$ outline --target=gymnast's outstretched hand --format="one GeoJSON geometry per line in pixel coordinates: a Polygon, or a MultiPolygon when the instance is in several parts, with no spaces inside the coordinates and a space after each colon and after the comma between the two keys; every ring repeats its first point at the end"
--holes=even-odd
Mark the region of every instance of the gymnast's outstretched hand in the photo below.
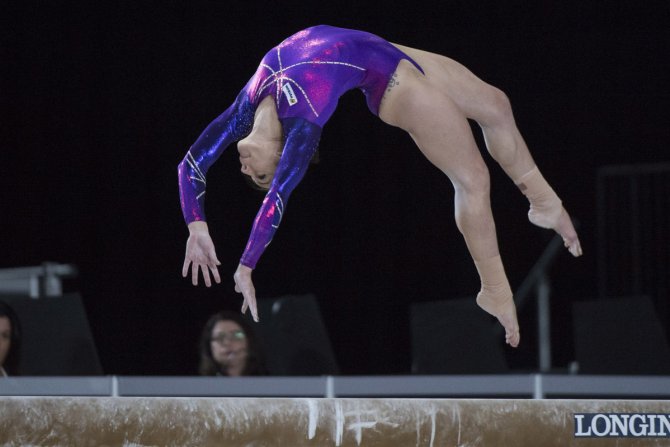
{"type": "Polygon", "coordinates": [[[206,222],[200,221],[195,221],[188,224],[189,232],[189,237],[187,241],[186,248],[185,258],[182,270],[182,276],[186,277],[188,273],[189,267],[192,263],[191,270],[192,284],[197,286],[198,282],[199,270],[201,270],[207,287],[211,287],[210,270],[217,284],[221,282],[217,266],[220,264],[215,252],[215,248],[212,240],[210,236],[206,222]]]}
{"type": "Polygon", "coordinates": [[[259,322],[255,290],[251,277],[252,269],[239,263],[237,270],[234,275],[235,287],[235,291],[238,293],[242,293],[243,297],[243,303],[241,311],[244,314],[248,308],[255,322],[259,322]]]}

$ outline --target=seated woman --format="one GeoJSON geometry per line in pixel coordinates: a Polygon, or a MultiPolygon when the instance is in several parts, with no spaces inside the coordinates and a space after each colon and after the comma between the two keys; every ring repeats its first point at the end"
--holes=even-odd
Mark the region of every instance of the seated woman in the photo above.
{"type": "Polygon", "coordinates": [[[0,301],[0,377],[11,375],[18,375],[18,369],[20,357],[21,337],[21,330],[18,317],[14,310],[5,301],[0,301]]]}
{"type": "Polygon", "coordinates": [[[205,376],[249,376],[266,375],[266,371],[261,346],[252,328],[242,315],[236,312],[223,311],[211,316],[203,328],[199,343],[200,362],[199,367],[199,374],[205,376]]]}
{"type": "Polygon", "coordinates": [[[267,53],[256,71],[231,106],[207,127],[187,153],[178,170],[182,210],[190,232],[182,272],[185,278],[190,267],[194,286],[201,271],[207,286],[211,285],[210,273],[219,283],[218,260],[206,223],[204,201],[207,170],[229,145],[237,140],[242,172],[268,191],[254,222],[249,240],[234,276],[235,290],[243,295],[242,311],[251,310],[254,320],[258,320],[255,290],[251,277],[252,271],[279,226],[291,192],[302,179],[319,142],[322,128],[336,109],[339,97],[349,90],[359,89],[365,94],[369,109],[383,121],[407,131],[427,159],[447,176],[455,190],[455,218],[482,282],[476,303],[496,317],[506,330],[506,343],[517,347],[520,337],[513,295],[501,260],[490,202],[490,177],[468,122],[470,118],[480,124],[488,151],[531,203],[528,218],[533,224],[558,231],[572,255],[581,256],[581,245],[570,218],[561,201],[539,171],[515,123],[510,102],[504,93],[481,80],[456,61],[443,56],[391,43],[370,33],[322,25],[303,30],[286,39],[267,53]]]}

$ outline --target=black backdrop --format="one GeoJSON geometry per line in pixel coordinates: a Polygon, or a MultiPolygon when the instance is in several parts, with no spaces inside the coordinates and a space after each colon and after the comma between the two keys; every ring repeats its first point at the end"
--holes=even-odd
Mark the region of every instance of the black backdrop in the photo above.
{"type": "MultiPolygon", "coordinates": [[[[365,29],[395,42],[446,54],[464,63],[485,80],[503,89],[511,98],[518,123],[536,159],[580,225],[585,256],[577,261],[562,253],[553,268],[554,364],[565,365],[574,357],[568,321],[572,300],[595,296],[595,170],[601,165],[668,160],[669,2],[492,2],[442,0],[404,3],[254,2],[27,2],[3,7],[1,112],[2,196],[0,267],[35,265],[47,260],[77,264],[81,277],[66,286],[81,292],[106,374],[189,374],[196,371],[195,343],[200,328],[211,311],[240,306],[231,280],[261,197],[243,183],[236,158],[229,150],[209,172],[208,215],[225,282],[211,289],[194,288],[180,276],[186,232],[179,208],[175,167],[201,130],[230,103],[267,49],[298,29],[318,23],[365,29]]],[[[474,295],[478,287],[476,272],[453,221],[451,184],[418,153],[407,136],[370,115],[360,92],[350,92],[324,130],[321,148],[322,161],[294,192],[281,228],[253,275],[260,298],[311,292],[317,296],[343,374],[407,373],[410,368],[409,304],[474,295]]],[[[487,156],[492,174],[492,197],[502,254],[513,287],[517,287],[552,235],[527,224],[525,200],[487,156]]],[[[523,347],[507,354],[512,368],[533,369],[536,363],[532,307],[522,310],[523,347]]]]}

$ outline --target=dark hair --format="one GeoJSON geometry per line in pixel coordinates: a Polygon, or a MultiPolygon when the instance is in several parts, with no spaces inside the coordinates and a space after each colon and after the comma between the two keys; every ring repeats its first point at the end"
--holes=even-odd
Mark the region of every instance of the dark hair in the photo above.
{"type": "Polygon", "coordinates": [[[244,317],[241,313],[229,311],[221,311],[211,316],[206,323],[202,331],[199,342],[199,353],[200,357],[199,368],[199,374],[204,376],[223,375],[228,375],[227,370],[214,360],[211,350],[211,334],[214,327],[218,322],[228,320],[237,323],[242,329],[246,335],[247,347],[247,355],[246,364],[242,373],[243,376],[255,376],[267,374],[262,347],[251,324],[244,317]]]}
{"type": "Polygon", "coordinates": [[[2,366],[9,375],[18,375],[18,370],[20,358],[21,344],[21,326],[17,315],[10,305],[3,301],[0,301],[0,317],[4,317],[8,318],[11,327],[10,336],[10,348],[2,366]]]}

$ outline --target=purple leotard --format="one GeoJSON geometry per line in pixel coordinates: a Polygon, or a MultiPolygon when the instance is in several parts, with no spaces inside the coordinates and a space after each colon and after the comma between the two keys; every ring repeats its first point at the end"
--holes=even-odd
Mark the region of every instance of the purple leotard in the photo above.
{"type": "Polygon", "coordinates": [[[371,33],[321,25],[298,32],[265,54],[256,72],[239,94],[234,103],[208,126],[190,149],[178,168],[181,205],[186,222],[205,220],[204,203],[207,170],[230,144],[243,138],[251,131],[255,111],[261,100],[270,95],[274,98],[279,119],[283,128],[284,148],[272,182],[254,222],[250,237],[240,263],[253,269],[279,224],[290,194],[304,176],[310,160],[317,148],[322,128],[336,108],[339,97],[347,91],[358,88],[365,94],[369,109],[376,115],[389,80],[401,59],[406,59],[422,70],[414,61],[390,43],[371,33]]]}

